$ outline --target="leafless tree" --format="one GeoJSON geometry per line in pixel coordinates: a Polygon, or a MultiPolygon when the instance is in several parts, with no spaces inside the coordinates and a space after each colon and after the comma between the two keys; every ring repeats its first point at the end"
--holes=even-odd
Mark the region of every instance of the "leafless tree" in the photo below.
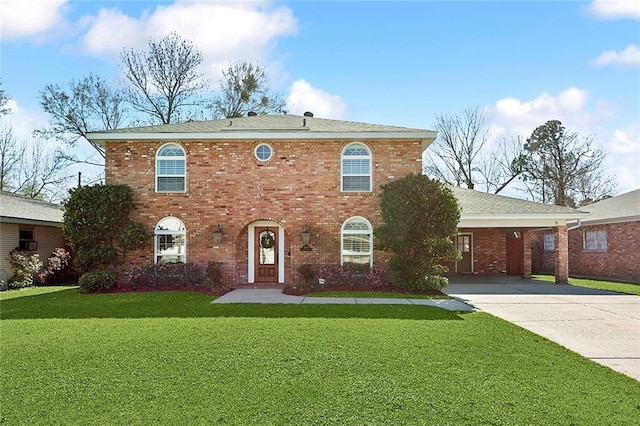
{"type": "MultiPolygon", "coordinates": [[[[50,128],[38,131],[45,137],[54,137],[63,141],[71,147],[75,147],[78,140],[82,139],[89,143],[104,160],[104,148],[86,139],[87,133],[91,131],[115,129],[123,124],[125,113],[124,95],[122,91],[109,86],[105,80],[93,74],[89,75],[79,80],[72,80],[68,85],[48,84],[40,91],[40,104],[44,111],[49,114],[50,128]]],[[[102,165],[102,161],[82,160],[75,159],[75,161],[98,165],[102,165]]]]}
{"type": "MultiPolygon", "coordinates": [[[[9,113],[10,109],[7,105],[8,102],[10,98],[2,88],[0,88],[0,115],[5,115],[9,113]]],[[[1,79],[0,81],[0,86],[1,84],[1,79]]]]}
{"type": "Polygon", "coordinates": [[[2,190],[48,201],[60,200],[67,188],[66,183],[71,177],[67,170],[71,162],[47,141],[36,139],[30,142],[16,140],[11,127],[5,122],[0,127],[0,186],[2,190]]]}
{"type": "Polygon", "coordinates": [[[487,192],[498,194],[519,177],[523,173],[528,153],[524,147],[524,140],[520,135],[515,137],[503,138],[495,148],[482,154],[477,169],[478,172],[482,178],[482,183],[487,192]]]}
{"type": "Polygon", "coordinates": [[[574,207],[610,196],[615,189],[615,181],[613,177],[606,174],[603,169],[603,162],[606,154],[600,149],[593,147],[594,135],[583,136],[577,133],[567,131],[559,120],[551,120],[535,129],[527,140],[525,147],[529,153],[523,174],[523,183],[533,200],[563,206],[574,207]]]}
{"type": "Polygon", "coordinates": [[[159,40],[149,39],[147,52],[133,49],[125,50],[121,53],[121,70],[130,84],[126,92],[126,98],[133,108],[151,118],[152,123],[168,124],[180,120],[189,114],[188,108],[199,104],[197,97],[208,86],[202,74],[197,71],[203,60],[202,54],[192,42],[183,38],[175,32],[167,35],[159,40]]]}
{"type": "Polygon", "coordinates": [[[14,135],[12,127],[3,122],[0,126],[0,189],[7,191],[11,191],[11,184],[12,178],[21,161],[25,154],[26,148],[25,144],[18,144],[14,135]]]}
{"type": "Polygon", "coordinates": [[[282,94],[270,92],[265,68],[258,64],[243,61],[233,63],[223,72],[223,76],[220,82],[221,93],[215,97],[209,106],[214,118],[229,118],[245,116],[249,112],[254,112],[259,115],[268,114],[279,114],[286,113],[286,102],[282,94]]]}

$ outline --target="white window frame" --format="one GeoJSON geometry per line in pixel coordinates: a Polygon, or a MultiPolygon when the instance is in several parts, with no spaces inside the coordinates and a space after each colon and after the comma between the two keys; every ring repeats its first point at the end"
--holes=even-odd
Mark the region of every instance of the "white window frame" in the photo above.
{"type": "Polygon", "coordinates": [[[583,230],[583,250],[588,251],[607,251],[608,247],[607,236],[607,231],[603,229],[599,229],[595,230],[583,230]],[[592,237],[588,237],[588,235],[592,235],[592,237]],[[591,243],[595,245],[589,244],[591,243]]]}
{"type": "Polygon", "coordinates": [[[155,193],[187,193],[187,168],[186,151],[184,147],[176,143],[166,143],[159,147],[156,152],[155,161],[155,193]],[[184,163],[184,174],[169,174],[159,175],[158,171],[159,169],[159,161],[164,160],[182,160],[184,163]],[[164,177],[183,178],[184,182],[182,191],[170,191],[160,190],[158,183],[160,177],[164,177]],[[168,146],[173,146],[177,147],[181,149],[183,154],[182,156],[160,156],[160,152],[168,146]]]}
{"type": "Polygon", "coordinates": [[[167,255],[165,254],[159,253],[159,236],[166,235],[171,235],[181,237],[183,238],[182,253],[176,253],[182,259],[180,263],[186,263],[187,259],[186,255],[187,251],[186,226],[182,220],[173,216],[166,216],[158,221],[154,229],[154,264],[158,264],[158,258],[167,255]],[[158,229],[161,223],[166,220],[177,220],[181,229],[176,230],[170,229],[166,230],[162,229],[158,229]]]}
{"type": "Polygon", "coordinates": [[[341,192],[373,192],[373,181],[372,177],[373,173],[373,162],[371,149],[368,146],[361,142],[352,142],[343,148],[341,155],[341,159],[340,163],[341,167],[341,174],[340,178],[341,192]],[[353,174],[345,175],[344,168],[344,163],[346,159],[351,160],[367,160],[369,164],[369,174],[353,174]],[[368,190],[357,190],[345,189],[344,184],[345,177],[369,177],[369,186],[368,190]],[[366,155],[353,155],[345,156],[345,152],[356,145],[363,147],[369,153],[366,155]]]}
{"type": "Polygon", "coordinates": [[[350,235],[369,235],[369,251],[366,253],[357,254],[363,256],[369,256],[369,266],[372,267],[374,259],[373,258],[373,247],[374,241],[373,228],[370,222],[366,218],[359,216],[353,216],[344,221],[341,227],[341,231],[340,240],[341,244],[340,249],[340,264],[344,266],[344,244],[345,236],[350,235]],[[351,230],[345,231],[345,228],[351,220],[361,220],[365,222],[368,228],[367,230],[351,230]]]}
{"type": "Polygon", "coordinates": [[[254,149],[254,155],[257,160],[261,162],[267,162],[271,160],[273,158],[274,154],[274,150],[272,146],[266,143],[259,143],[254,149]],[[265,159],[261,159],[258,155],[258,148],[265,146],[269,148],[270,152],[270,153],[269,157],[265,159]]]}

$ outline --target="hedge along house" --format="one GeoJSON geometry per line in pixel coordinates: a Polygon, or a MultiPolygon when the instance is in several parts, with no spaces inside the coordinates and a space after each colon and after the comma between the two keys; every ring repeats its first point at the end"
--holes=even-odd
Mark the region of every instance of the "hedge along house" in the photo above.
{"type": "Polygon", "coordinates": [[[379,186],[392,180],[422,170],[422,153],[437,136],[434,131],[315,118],[307,113],[303,116],[284,115],[258,116],[133,128],[91,133],[88,138],[106,148],[106,182],[131,186],[137,208],[132,218],[145,224],[154,232],[154,247],[128,255],[132,264],[150,264],[171,261],[206,264],[210,261],[222,262],[224,279],[231,285],[256,284],[282,284],[296,279],[299,264],[341,264],[351,262],[383,266],[388,256],[374,249],[373,229],[381,224],[379,186]]]}
{"type": "MultiPolygon", "coordinates": [[[[569,233],[569,272],[571,276],[620,280],[640,283],[640,189],[629,192],[582,207],[590,213],[579,223],[569,223],[573,228],[569,233]]],[[[535,270],[542,273],[552,273],[552,253],[549,249],[553,246],[555,236],[546,230],[538,234],[535,243],[535,270]]]]}
{"type": "Polygon", "coordinates": [[[585,217],[585,212],[559,206],[545,204],[461,188],[451,188],[461,207],[461,218],[458,226],[459,234],[454,239],[463,259],[450,266],[450,270],[460,273],[489,274],[501,273],[509,275],[518,275],[524,278],[531,278],[533,249],[532,240],[538,231],[543,229],[555,237],[550,252],[550,263],[558,283],[567,283],[569,270],[568,258],[568,224],[585,217]]]}
{"type": "Polygon", "coordinates": [[[9,253],[16,248],[38,254],[44,264],[56,248],[64,246],[64,240],[62,235],[63,207],[59,205],[18,195],[4,191],[0,191],[0,279],[10,278],[13,274],[13,270],[8,259],[9,253]]]}

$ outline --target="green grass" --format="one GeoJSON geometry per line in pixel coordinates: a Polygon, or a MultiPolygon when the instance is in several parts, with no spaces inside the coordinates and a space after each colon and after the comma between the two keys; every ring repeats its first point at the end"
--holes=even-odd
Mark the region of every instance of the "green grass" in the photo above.
{"type": "Polygon", "coordinates": [[[323,291],[321,292],[306,294],[305,297],[335,297],[358,298],[391,298],[414,299],[447,299],[451,297],[445,295],[437,295],[417,294],[409,293],[389,292],[367,291],[323,291]]]}
{"type": "MultiPolygon", "coordinates": [[[[640,295],[640,285],[636,284],[598,280],[578,278],[569,277],[569,284],[576,286],[611,291],[634,295],[640,295]]],[[[536,280],[551,282],[555,282],[555,276],[551,275],[534,275],[532,278],[536,280]]]]}
{"type": "Polygon", "coordinates": [[[395,305],[210,305],[211,297],[193,293],[159,293],[84,295],[70,289],[36,295],[28,292],[1,301],[0,423],[9,425],[216,424],[470,424],[634,424],[640,414],[640,385],[634,380],[592,362],[553,343],[509,323],[483,313],[456,313],[428,307],[395,305]]]}

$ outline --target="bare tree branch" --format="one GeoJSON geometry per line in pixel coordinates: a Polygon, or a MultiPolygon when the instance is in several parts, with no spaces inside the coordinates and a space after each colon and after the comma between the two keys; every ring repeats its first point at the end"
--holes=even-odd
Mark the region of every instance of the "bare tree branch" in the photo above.
{"type": "Polygon", "coordinates": [[[188,112],[186,107],[198,105],[197,95],[208,87],[202,74],[197,71],[203,60],[202,54],[191,41],[184,39],[174,32],[167,35],[160,40],[149,39],[149,51],[132,50],[124,50],[121,54],[121,70],[131,85],[126,92],[127,101],[137,110],[149,116],[153,122],[164,124],[175,122],[188,112]]]}

